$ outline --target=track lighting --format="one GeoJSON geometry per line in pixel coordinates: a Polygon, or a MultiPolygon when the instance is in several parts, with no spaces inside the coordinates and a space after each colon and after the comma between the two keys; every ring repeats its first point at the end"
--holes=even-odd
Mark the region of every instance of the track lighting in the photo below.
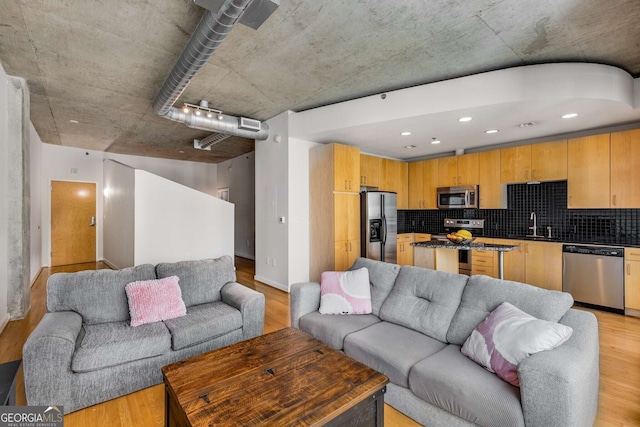
{"type": "Polygon", "coordinates": [[[212,109],[208,107],[208,101],[203,100],[197,105],[188,103],[184,103],[182,111],[186,114],[193,112],[196,116],[200,116],[204,112],[207,118],[213,118],[215,113],[218,120],[223,120],[224,117],[221,110],[212,109]]]}

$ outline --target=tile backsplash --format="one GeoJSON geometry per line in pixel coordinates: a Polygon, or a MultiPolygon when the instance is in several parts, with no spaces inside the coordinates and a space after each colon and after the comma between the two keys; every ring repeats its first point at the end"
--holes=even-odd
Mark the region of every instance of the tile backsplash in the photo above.
{"type": "Polygon", "coordinates": [[[444,218],[476,218],[485,220],[484,236],[493,237],[516,238],[531,234],[529,227],[534,223],[530,218],[531,212],[535,212],[537,217],[538,234],[548,236],[547,226],[551,226],[552,237],[568,242],[636,246],[640,246],[639,230],[640,222],[640,209],[567,209],[567,181],[559,181],[536,184],[511,184],[507,186],[508,209],[456,209],[434,210],[398,210],[398,229],[400,233],[407,232],[440,233],[444,232],[443,223],[444,218]]]}

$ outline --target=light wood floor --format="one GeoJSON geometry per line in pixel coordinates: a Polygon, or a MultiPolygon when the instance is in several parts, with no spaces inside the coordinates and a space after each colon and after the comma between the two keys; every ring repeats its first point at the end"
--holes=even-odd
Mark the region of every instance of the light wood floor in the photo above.
{"type": "MultiPolygon", "coordinates": [[[[640,426],[640,319],[597,311],[593,311],[597,316],[599,323],[601,358],[600,400],[596,427],[623,427],[640,426]]],[[[72,413],[65,417],[65,427],[114,426],[123,426],[159,427],[164,425],[164,397],[162,384],[72,413]]],[[[53,273],[62,271],[69,272],[108,267],[101,262],[44,269],[32,286],[31,309],[27,318],[10,322],[0,335],[0,363],[21,358],[21,351],[23,343],[45,313],[45,291],[47,278],[53,273]]],[[[236,257],[237,281],[266,295],[265,333],[270,332],[289,326],[288,294],[254,280],[254,265],[252,261],[236,257]]],[[[419,425],[385,404],[385,425],[392,427],[409,427],[419,425]]],[[[18,380],[17,401],[19,405],[26,405],[21,371],[18,380]]]]}

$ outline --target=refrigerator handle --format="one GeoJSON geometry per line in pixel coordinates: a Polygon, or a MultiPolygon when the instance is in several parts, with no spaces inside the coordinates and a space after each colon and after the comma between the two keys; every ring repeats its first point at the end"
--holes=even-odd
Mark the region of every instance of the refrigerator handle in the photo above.
{"type": "Polygon", "coordinates": [[[465,207],[468,208],[470,204],[470,193],[467,189],[467,191],[465,191],[465,207]]]}
{"type": "Polygon", "coordinates": [[[381,195],[381,206],[382,230],[382,243],[383,247],[386,243],[387,233],[387,224],[386,217],[384,209],[385,203],[384,205],[385,200],[383,199],[385,199],[384,195],[381,195]]]}

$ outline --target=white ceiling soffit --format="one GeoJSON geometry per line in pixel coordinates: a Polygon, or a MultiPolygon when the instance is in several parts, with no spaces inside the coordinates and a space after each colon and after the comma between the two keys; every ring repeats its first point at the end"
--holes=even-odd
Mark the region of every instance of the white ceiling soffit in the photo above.
{"type": "Polygon", "coordinates": [[[529,139],[640,121],[639,97],[640,83],[625,71],[612,66],[584,63],[553,63],[518,67],[483,73],[365,97],[292,114],[290,118],[290,137],[325,143],[334,141],[360,146],[363,152],[395,158],[406,159],[529,139]],[[568,120],[560,118],[566,113],[577,113],[578,117],[568,120]],[[472,117],[472,121],[461,123],[457,119],[466,116],[472,117]],[[433,137],[443,142],[437,145],[430,144],[433,137]],[[485,130],[499,129],[498,133],[486,134],[485,130]],[[400,136],[403,131],[412,132],[410,136],[400,136]],[[405,146],[415,145],[410,151],[405,146]],[[531,122],[533,126],[520,126],[531,122]]]}

